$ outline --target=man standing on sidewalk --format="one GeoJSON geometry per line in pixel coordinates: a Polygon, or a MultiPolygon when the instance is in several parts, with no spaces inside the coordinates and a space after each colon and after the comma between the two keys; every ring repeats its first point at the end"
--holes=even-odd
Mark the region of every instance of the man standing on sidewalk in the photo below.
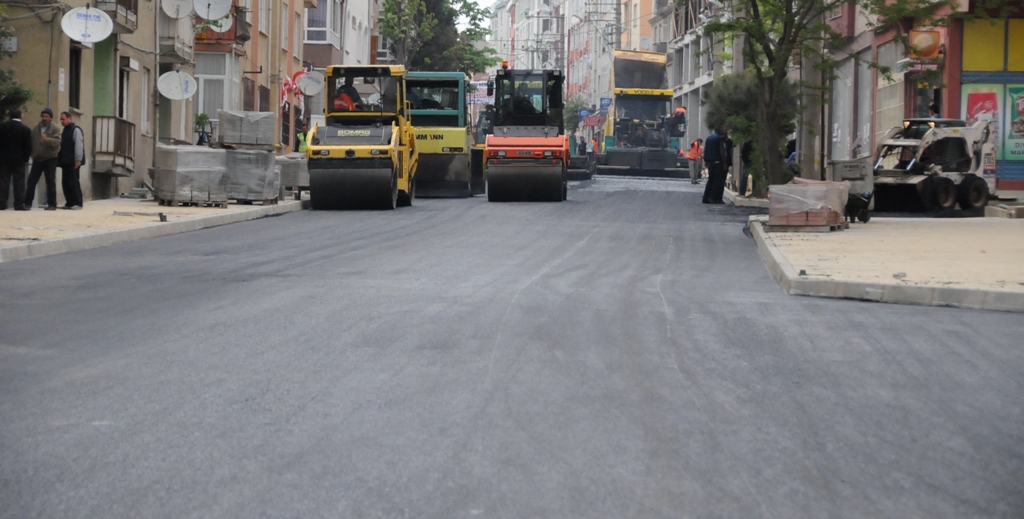
{"type": "Polygon", "coordinates": [[[74,124],[71,114],[66,111],[61,113],[60,120],[64,128],[62,132],[60,148],[58,155],[58,161],[62,171],[62,189],[66,201],[64,209],[82,209],[83,203],[83,196],[79,178],[80,168],[84,161],[84,136],[81,128],[74,124]]]}
{"type": "Polygon", "coordinates": [[[10,187],[12,178],[14,185],[14,211],[25,210],[24,204],[25,184],[25,167],[31,155],[31,130],[21,122],[22,112],[16,109],[11,112],[11,120],[0,125],[0,210],[6,210],[10,187]]]}
{"type": "Polygon", "coordinates": [[[708,170],[708,179],[703,196],[702,203],[709,204],[724,204],[723,197],[725,184],[727,148],[725,133],[715,130],[706,139],[703,153],[703,157],[708,170]]]}
{"type": "Polygon", "coordinates": [[[55,210],[57,202],[56,191],[56,171],[61,139],[61,128],[52,121],[53,113],[50,108],[45,108],[41,113],[41,120],[32,130],[32,165],[27,184],[25,196],[25,209],[30,209],[33,202],[37,184],[41,176],[45,179],[46,189],[46,210],[55,210]]]}

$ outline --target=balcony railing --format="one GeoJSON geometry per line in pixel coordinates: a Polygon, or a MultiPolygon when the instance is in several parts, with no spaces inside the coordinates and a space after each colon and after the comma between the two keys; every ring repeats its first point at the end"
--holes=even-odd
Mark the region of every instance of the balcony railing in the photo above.
{"type": "Polygon", "coordinates": [[[137,28],[138,22],[137,18],[138,8],[138,0],[98,0],[95,5],[98,8],[108,13],[111,17],[114,23],[114,33],[133,33],[137,28]]]}
{"type": "Polygon", "coordinates": [[[130,176],[134,171],[134,151],[135,125],[127,120],[111,116],[94,116],[93,121],[93,173],[117,176],[130,176]]]}

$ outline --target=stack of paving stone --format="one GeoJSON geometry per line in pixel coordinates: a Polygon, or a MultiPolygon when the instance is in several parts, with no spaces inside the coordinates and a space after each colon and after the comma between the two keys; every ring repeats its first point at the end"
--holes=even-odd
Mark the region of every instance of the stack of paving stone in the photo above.
{"type": "Polygon", "coordinates": [[[187,203],[220,204],[227,203],[227,196],[222,186],[222,179],[226,171],[226,154],[224,150],[217,150],[199,146],[172,146],[158,145],[156,153],[154,180],[155,197],[162,202],[187,203]]]}
{"type": "Polygon", "coordinates": [[[242,201],[275,201],[279,193],[281,170],[276,166],[274,153],[268,151],[250,150],[233,150],[221,150],[226,156],[226,170],[222,178],[222,186],[227,198],[242,201]]]}
{"type": "Polygon", "coordinates": [[[218,125],[217,146],[233,149],[273,150],[275,133],[274,129],[275,113],[270,112],[228,111],[218,111],[218,125]]]}
{"type": "Polygon", "coordinates": [[[798,183],[771,186],[770,191],[769,219],[768,224],[775,227],[792,226],[809,227],[840,226],[849,194],[849,184],[845,182],[830,182],[808,181],[802,180],[798,183]]]}
{"type": "Polygon", "coordinates": [[[280,169],[280,185],[299,194],[302,190],[308,190],[309,182],[309,175],[307,159],[305,154],[299,153],[290,153],[290,154],[276,157],[276,162],[280,169]]]}

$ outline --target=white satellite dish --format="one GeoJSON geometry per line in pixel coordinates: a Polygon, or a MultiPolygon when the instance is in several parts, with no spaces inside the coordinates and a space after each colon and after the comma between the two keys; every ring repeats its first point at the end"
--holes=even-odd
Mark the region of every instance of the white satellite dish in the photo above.
{"type": "Polygon", "coordinates": [[[232,6],[232,0],[193,0],[193,6],[198,16],[205,20],[218,20],[224,17],[229,13],[232,6]]]}
{"type": "Polygon", "coordinates": [[[233,19],[234,18],[229,15],[215,21],[219,23],[219,26],[215,25],[211,25],[210,29],[218,33],[223,33],[227,31],[232,27],[233,19]]]}
{"type": "Polygon", "coordinates": [[[161,7],[164,13],[171,18],[178,19],[188,16],[192,10],[192,0],[161,0],[161,7]]]}
{"type": "Polygon", "coordinates": [[[325,85],[325,77],[320,72],[312,71],[298,76],[296,82],[300,91],[307,96],[314,96],[320,93],[323,89],[325,85]]]}
{"type": "Polygon", "coordinates": [[[182,100],[190,98],[196,93],[198,86],[196,81],[193,77],[186,73],[178,71],[171,71],[165,73],[158,78],[157,85],[158,91],[165,97],[172,100],[182,100]]]}
{"type": "Polygon", "coordinates": [[[61,24],[63,32],[73,40],[84,43],[97,43],[107,38],[113,32],[113,23],[110,17],[104,12],[94,7],[87,7],[73,8],[63,16],[61,24]]]}
{"type": "Polygon", "coordinates": [[[641,48],[645,50],[649,50],[652,46],[653,42],[652,38],[649,36],[641,36],[639,44],[641,48]]]}

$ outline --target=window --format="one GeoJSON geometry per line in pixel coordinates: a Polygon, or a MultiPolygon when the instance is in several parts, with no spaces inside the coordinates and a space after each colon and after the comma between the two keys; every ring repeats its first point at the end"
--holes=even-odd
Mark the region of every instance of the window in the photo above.
{"type": "MultiPolygon", "coordinates": [[[[306,15],[306,22],[305,41],[310,42],[323,42],[327,41],[327,22],[330,12],[330,4],[325,1],[321,1],[316,8],[309,8],[305,9],[306,15]]],[[[337,27],[337,21],[332,19],[332,27],[337,27]]]]}
{"type": "Polygon", "coordinates": [[[259,97],[259,108],[258,110],[263,112],[272,111],[270,103],[270,90],[268,87],[260,86],[258,87],[259,97]]]}
{"type": "Polygon", "coordinates": [[[243,3],[244,10],[244,14],[245,14],[243,19],[247,22],[251,24],[252,18],[252,0],[244,0],[243,3]]]}
{"type": "Polygon", "coordinates": [[[228,55],[220,53],[196,53],[196,78],[198,85],[197,100],[193,103],[196,114],[201,113],[208,115],[211,120],[219,120],[219,111],[227,108],[226,102],[227,88],[227,61],[228,55]]]}
{"type": "Polygon", "coordinates": [[[129,102],[129,71],[122,68],[119,72],[118,104],[117,109],[117,116],[123,119],[127,119],[128,106],[129,102]]]}
{"type": "Polygon", "coordinates": [[[81,94],[81,65],[82,51],[80,47],[73,46],[70,50],[69,71],[69,106],[73,108],[80,108],[81,94]]]}
{"type": "Polygon", "coordinates": [[[143,101],[141,104],[141,127],[140,129],[143,134],[150,134],[149,109],[151,100],[150,81],[150,70],[147,68],[143,68],[142,77],[142,85],[143,101]]]}
{"type": "Polygon", "coordinates": [[[264,34],[269,34],[268,28],[271,17],[271,8],[269,0],[259,0],[260,7],[259,22],[259,31],[264,34]]]}
{"type": "Polygon", "coordinates": [[[289,16],[288,17],[289,9],[289,4],[283,2],[280,20],[280,37],[281,47],[283,50],[287,50],[289,40],[288,36],[289,16]]]}
{"type": "Polygon", "coordinates": [[[288,149],[291,149],[290,142],[291,142],[290,135],[290,130],[292,115],[291,104],[285,101],[281,114],[281,140],[280,142],[286,145],[288,149]]]}
{"type": "Polygon", "coordinates": [[[333,0],[333,11],[331,11],[332,16],[330,16],[331,22],[331,31],[337,34],[340,34],[341,28],[341,20],[340,16],[341,10],[341,0],[333,0]]]}
{"type": "Polygon", "coordinates": [[[300,14],[296,13],[294,16],[294,31],[292,36],[293,42],[292,50],[294,55],[297,59],[300,55],[301,42],[302,18],[300,14]]]}
{"type": "Polygon", "coordinates": [[[243,102],[243,111],[256,111],[255,100],[255,92],[256,88],[255,81],[249,78],[242,78],[241,82],[242,86],[243,102]]]}

